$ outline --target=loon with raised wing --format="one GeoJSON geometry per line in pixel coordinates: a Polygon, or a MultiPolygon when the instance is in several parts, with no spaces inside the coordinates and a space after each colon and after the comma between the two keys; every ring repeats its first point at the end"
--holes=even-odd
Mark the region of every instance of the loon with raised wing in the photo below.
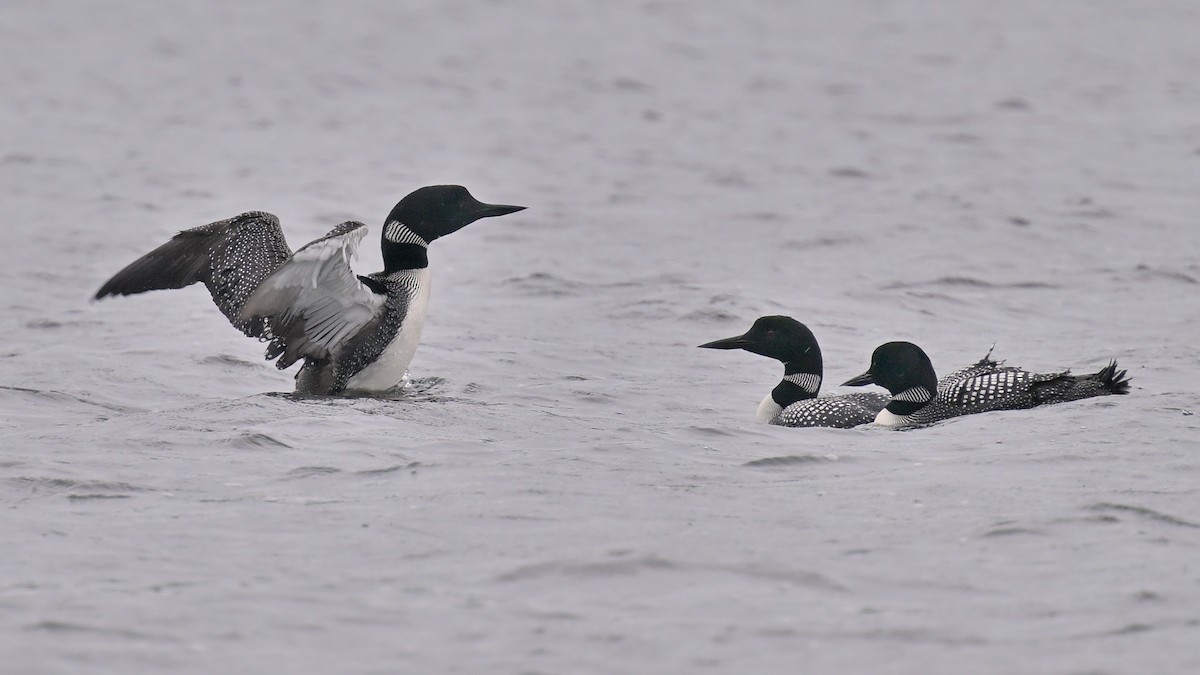
{"type": "Polygon", "coordinates": [[[1049,373],[1034,373],[1015,367],[1003,366],[987,357],[974,367],[968,367],[939,383],[930,359],[921,348],[911,342],[889,342],[878,347],[873,353],[869,370],[845,382],[844,386],[880,385],[889,391],[891,398],[874,420],[876,424],[889,427],[908,427],[925,425],[958,416],[997,410],[1023,409],[1105,395],[1127,394],[1130,381],[1125,370],[1118,370],[1115,360],[1096,373],[1076,377],[1068,371],[1049,373]]]}
{"type": "Polygon", "coordinates": [[[419,341],[429,297],[429,266],[427,250],[431,242],[482,218],[502,216],[526,207],[480,203],[463,186],[441,185],[418,188],[396,204],[385,221],[381,242],[384,271],[360,277],[348,266],[368,228],[363,222],[347,221],[293,253],[288,246],[276,215],[255,211],[180,232],[164,244],[125,267],[98,289],[95,299],[204,283],[218,308],[244,334],[269,343],[265,355],[282,370],[304,359],[296,378],[298,394],[336,395],[348,391],[383,392],[403,383],[419,341]]]}
{"type": "Polygon", "coordinates": [[[745,334],[703,344],[698,347],[713,349],[740,349],[779,360],[785,365],[784,377],[760,403],[756,415],[757,422],[790,427],[825,427],[848,428],[872,422],[889,400],[884,394],[852,394],[818,397],[823,375],[823,362],[821,350],[811,330],[801,322],[786,316],[765,316],[758,319],[745,334]]]}

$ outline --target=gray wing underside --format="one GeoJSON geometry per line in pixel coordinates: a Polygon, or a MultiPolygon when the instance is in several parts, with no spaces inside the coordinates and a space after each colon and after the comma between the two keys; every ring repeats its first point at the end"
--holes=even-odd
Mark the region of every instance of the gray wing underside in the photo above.
{"type": "Polygon", "coordinates": [[[245,302],[240,315],[241,321],[266,320],[273,339],[267,351],[267,359],[279,357],[276,366],[283,370],[301,358],[327,360],[341,352],[363,328],[380,316],[387,296],[374,291],[354,274],[349,264],[367,230],[367,225],[351,221],[340,225],[325,236],[306,245],[264,279],[245,302]]]}
{"type": "Polygon", "coordinates": [[[266,339],[273,337],[265,319],[259,317],[241,318],[241,311],[247,300],[264,279],[292,255],[275,215],[263,212],[247,212],[229,219],[182,231],[167,242],[128,265],[105,283],[95,295],[96,299],[112,296],[129,295],[155,290],[182,288],[198,282],[204,283],[216,305],[233,326],[248,336],[266,339]]]}

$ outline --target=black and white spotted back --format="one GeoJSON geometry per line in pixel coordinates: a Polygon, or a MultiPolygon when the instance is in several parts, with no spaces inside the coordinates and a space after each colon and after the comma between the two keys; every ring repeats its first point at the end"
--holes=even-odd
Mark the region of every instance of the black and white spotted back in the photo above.
{"type": "Polygon", "coordinates": [[[866,393],[857,393],[813,398],[799,401],[784,408],[769,424],[792,427],[822,427],[849,428],[871,423],[888,402],[890,398],[885,394],[866,393]]]}
{"type": "Polygon", "coordinates": [[[996,365],[985,372],[950,383],[943,389],[941,385],[937,394],[926,406],[907,416],[906,420],[913,424],[926,424],[958,416],[998,410],[1016,410],[1110,394],[1122,394],[1128,392],[1128,381],[1124,371],[1117,372],[1115,362],[1097,373],[1083,376],[1072,376],[1069,371],[1054,373],[1034,373],[1014,367],[996,365]]]}
{"type": "Polygon", "coordinates": [[[938,380],[937,391],[942,392],[971,378],[993,372],[1002,367],[1002,363],[991,358],[994,345],[986,355],[978,361],[954,371],[938,380]]]}

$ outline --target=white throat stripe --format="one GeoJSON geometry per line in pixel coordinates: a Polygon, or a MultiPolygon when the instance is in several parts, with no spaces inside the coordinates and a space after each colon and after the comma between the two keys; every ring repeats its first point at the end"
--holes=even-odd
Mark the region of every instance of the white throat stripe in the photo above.
{"type": "Polygon", "coordinates": [[[893,400],[917,403],[923,403],[932,399],[932,395],[927,388],[920,386],[915,386],[901,392],[893,396],[893,400]]]}
{"type": "Polygon", "coordinates": [[[786,375],[783,379],[796,385],[807,392],[815,395],[819,390],[822,378],[818,375],[811,373],[795,373],[790,375],[786,375]]]}
{"type": "Polygon", "coordinates": [[[414,232],[401,222],[397,221],[391,221],[386,226],[384,232],[384,238],[391,242],[403,244],[415,244],[424,247],[428,247],[428,242],[414,232]]]}

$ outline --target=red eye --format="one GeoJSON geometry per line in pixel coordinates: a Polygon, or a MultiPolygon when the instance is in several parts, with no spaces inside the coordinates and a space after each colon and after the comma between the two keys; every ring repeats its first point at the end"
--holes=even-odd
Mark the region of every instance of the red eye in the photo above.
{"type": "Polygon", "coordinates": [[[768,330],[767,335],[766,334],[767,339],[771,340],[775,339],[776,334],[774,330],[768,330]]]}

